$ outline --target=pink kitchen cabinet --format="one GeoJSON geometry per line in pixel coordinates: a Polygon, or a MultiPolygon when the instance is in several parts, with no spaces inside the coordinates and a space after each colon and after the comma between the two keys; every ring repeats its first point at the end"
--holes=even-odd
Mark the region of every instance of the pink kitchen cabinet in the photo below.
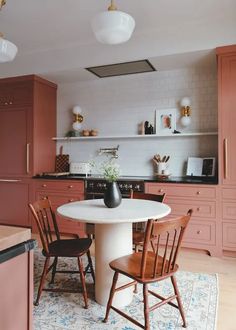
{"type": "MultiPolygon", "coordinates": [[[[48,197],[51,201],[53,210],[56,212],[56,209],[61,205],[75,201],[84,200],[84,180],[78,180],[74,181],[72,180],[50,180],[34,179],[34,199],[37,200],[44,199],[48,197]]],[[[81,237],[85,236],[85,224],[78,221],[69,220],[57,215],[57,222],[61,233],[77,234],[81,237]]],[[[33,231],[37,231],[35,225],[33,225],[33,231]]]]}
{"type": "Polygon", "coordinates": [[[52,138],[56,133],[56,98],[57,86],[50,82],[34,75],[27,76],[7,78],[0,79],[0,152],[1,156],[0,169],[0,202],[1,208],[0,223],[6,224],[26,226],[31,226],[31,223],[28,210],[28,203],[31,199],[31,185],[30,178],[37,173],[54,170],[55,162],[56,146],[52,138]]]}
{"type": "Polygon", "coordinates": [[[221,204],[222,226],[223,250],[236,253],[236,154],[235,150],[236,140],[236,78],[236,45],[230,46],[217,48],[218,72],[218,84],[219,130],[219,177],[221,185],[221,204]]]}
{"type": "Polygon", "coordinates": [[[145,184],[145,192],[155,194],[166,193],[165,203],[167,203],[171,208],[171,216],[177,217],[186,214],[189,209],[193,209],[193,214],[184,237],[183,246],[185,247],[204,250],[213,256],[221,256],[222,252],[221,222],[219,218],[219,190],[218,185],[205,185],[200,184],[196,185],[192,184],[184,184],[162,183],[151,182],[145,184]]]}
{"type": "Polygon", "coordinates": [[[55,166],[55,143],[51,140],[56,133],[56,96],[57,86],[52,83],[34,75],[0,79],[0,151],[1,155],[0,170],[0,179],[3,177],[31,177],[37,173],[45,171],[53,171],[55,166]]]}

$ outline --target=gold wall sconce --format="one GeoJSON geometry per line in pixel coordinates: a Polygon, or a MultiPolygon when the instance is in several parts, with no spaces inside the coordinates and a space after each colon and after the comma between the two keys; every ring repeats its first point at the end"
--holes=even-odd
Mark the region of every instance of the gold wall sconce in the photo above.
{"type": "Polygon", "coordinates": [[[73,130],[77,131],[81,129],[82,128],[83,116],[81,114],[82,110],[80,106],[79,107],[78,105],[73,107],[72,111],[74,115],[74,121],[72,126],[73,128],[73,130]]]}
{"type": "Polygon", "coordinates": [[[191,119],[190,114],[191,116],[191,112],[190,105],[191,107],[191,102],[189,97],[183,97],[180,102],[181,108],[181,114],[182,116],[180,120],[181,125],[185,127],[190,125],[191,123],[191,119]]]}

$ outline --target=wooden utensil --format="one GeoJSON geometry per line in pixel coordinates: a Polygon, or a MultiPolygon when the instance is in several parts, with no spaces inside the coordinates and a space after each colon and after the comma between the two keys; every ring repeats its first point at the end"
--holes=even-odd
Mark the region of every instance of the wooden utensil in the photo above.
{"type": "Polygon", "coordinates": [[[162,161],[163,162],[167,161],[166,160],[166,156],[163,156],[162,161]]]}
{"type": "Polygon", "coordinates": [[[161,160],[161,158],[159,154],[155,154],[157,155],[154,155],[154,157],[157,161],[158,162],[162,161],[161,160]]]}
{"type": "Polygon", "coordinates": [[[170,156],[167,156],[165,162],[169,162],[168,161],[170,158],[170,156]]]}

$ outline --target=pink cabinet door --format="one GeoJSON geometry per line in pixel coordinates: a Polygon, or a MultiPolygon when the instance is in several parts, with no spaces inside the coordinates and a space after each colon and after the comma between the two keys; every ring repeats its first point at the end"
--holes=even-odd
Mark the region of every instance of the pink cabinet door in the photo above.
{"type": "Polygon", "coordinates": [[[13,109],[8,108],[4,109],[0,109],[0,173],[0,177],[13,176],[25,176],[29,174],[30,168],[30,159],[29,155],[30,151],[29,138],[29,111],[27,108],[17,109],[13,109]]]}
{"type": "Polygon", "coordinates": [[[18,181],[14,182],[10,181],[6,182],[0,180],[0,224],[17,225],[30,227],[29,216],[29,210],[28,206],[29,194],[29,182],[18,181]]]}
{"type": "Polygon", "coordinates": [[[234,185],[236,184],[236,155],[235,151],[236,137],[236,131],[235,127],[236,119],[236,55],[236,46],[235,49],[235,54],[219,56],[219,108],[220,112],[219,114],[220,136],[220,148],[219,152],[222,160],[220,165],[222,170],[223,184],[227,184],[234,185]]]}

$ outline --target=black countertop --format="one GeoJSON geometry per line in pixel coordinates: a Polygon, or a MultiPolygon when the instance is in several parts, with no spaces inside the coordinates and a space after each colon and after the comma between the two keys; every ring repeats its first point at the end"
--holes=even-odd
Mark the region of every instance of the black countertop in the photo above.
{"type": "MultiPolygon", "coordinates": [[[[140,181],[149,182],[172,183],[195,184],[211,184],[215,185],[218,184],[218,179],[215,177],[201,177],[185,176],[179,177],[175,176],[171,176],[167,178],[162,178],[155,176],[123,176],[119,177],[118,181],[140,181]]],[[[35,179],[39,179],[62,180],[88,180],[86,181],[95,180],[103,180],[103,177],[98,175],[94,175],[86,177],[84,175],[70,174],[66,175],[62,175],[58,174],[58,176],[54,175],[42,174],[32,177],[35,179]]]]}

